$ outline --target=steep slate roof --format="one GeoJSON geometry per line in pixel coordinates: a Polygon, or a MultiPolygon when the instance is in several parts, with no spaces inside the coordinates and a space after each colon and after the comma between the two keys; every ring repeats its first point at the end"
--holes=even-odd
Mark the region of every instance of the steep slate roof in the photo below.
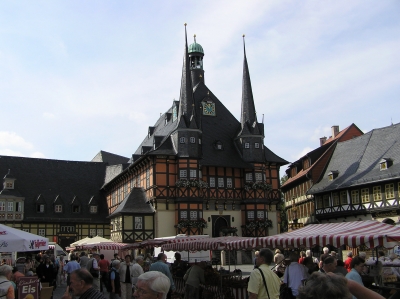
{"type": "Polygon", "coordinates": [[[312,194],[351,187],[400,178],[400,123],[390,126],[373,130],[361,136],[355,138],[338,144],[327,167],[320,181],[313,186],[308,192],[312,194]],[[379,163],[383,158],[389,158],[393,160],[393,165],[387,169],[382,171],[380,170],[379,163]],[[338,171],[338,177],[331,181],[328,180],[327,175],[330,171],[338,171]]]}
{"type": "Polygon", "coordinates": [[[290,165],[287,171],[289,170],[290,166],[297,163],[301,165],[301,170],[294,177],[290,177],[282,186],[284,188],[295,181],[303,177],[313,170],[314,167],[317,163],[324,155],[328,153],[332,146],[336,146],[336,142],[341,142],[342,137],[353,128],[360,131],[362,133],[354,123],[341,131],[334,137],[331,136],[330,138],[326,140],[324,144],[308,153],[290,165]],[[311,166],[306,169],[302,169],[302,160],[308,156],[311,160],[311,166]]]}
{"type": "Polygon", "coordinates": [[[92,162],[104,162],[109,164],[110,165],[124,164],[128,163],[129,159],[129,158],[118,155],[104,151],[101,150],[91,161],[92,162]]]}
{"type": "Polygon", "coordinates": [[[146,193],[142,187],[134,187],[132,190],[124,199],[119,205],[117,209],[107,218],[115,217],[115,216],[127,213],[144,214],[155,213],[155,209],[150,203],[149,199],[147,198],[146,193]]]}
{"type": "MultiPolygon", "coordinates": [[[[105,196],[100,191],[104,178],[106,163],[90,162],[83,162],[30,158],[6,156],[0,156],[0,175],[1,177],[8,172],[9,168],[15,179],[15,189],[25,198],[24,205],[24,219],[33,222],[44,222],[65,221],[103,223],[108,213],[105,196]],[[53,204],[57,196],[64,204],[62,213],[55,213],[53,204]],[[79,200],[82,204],[80,213],[72,213],[71,202],[76,197],[75,201],[79,200]],[[89,202],[92,197],[94,201],[98,203],[98,214],[90,214],[89,202]],[[45,203],[45,213],[36,213],[36,201],[39,198],[40,203],[45,203]]],[[[1,195],[7,195],[7,192],[2,192],[1,195]]]]}

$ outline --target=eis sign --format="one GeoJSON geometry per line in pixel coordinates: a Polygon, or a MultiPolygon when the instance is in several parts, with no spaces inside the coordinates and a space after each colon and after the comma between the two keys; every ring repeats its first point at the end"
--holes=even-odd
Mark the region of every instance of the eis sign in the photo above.
{"type": "Polygon", "coordinates": [[[25,299],[39,299],[39,281],[37,277],[36,278],[32,277],[21,277],[18,284],[18,298],[25,299]]]}

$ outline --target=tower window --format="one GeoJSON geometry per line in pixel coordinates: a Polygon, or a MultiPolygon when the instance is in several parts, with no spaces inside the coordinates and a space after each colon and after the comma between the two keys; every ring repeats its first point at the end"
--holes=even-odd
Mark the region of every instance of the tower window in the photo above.
{"type": "Polygon", "coordinates": [[[190,137],[190,143],[194,144],[196,142],[195,137],[190,137]]]}
{"type": "Polygon", "coordinates": [[[250,144],[246,142],[245,144],[244,142],[244,148],[248,149],[249,147],[250,149],[250,144]]]}
{"type": "Polygon", "coordinates": [[[255,148],[257,148],[257,150],[260,146],[260,144],[259,143],[255,143],[255,148]]]}
{"type": "Polygon", "coordinates": [[[180,211],[180,219],[188,219],[187,215],[187,211],[180,211]]]}
{"type": "Polygon", "coordinates": [[[190,171],[190,178],[196,178],[197,176],[197,171],[192,169],[190,171]]]}
{"type": "Polygon", "coordinates": [[[247,211],[247,217],[250,221],[250,219],[253,220],[254,218],[254,211],[247,211]]]}
{"type": "Polygon", "coordinates": [[[186,178],[187,176],[187,170],[180,170],[180,178],[186,178]]]}
{"type": "Polygon", "coordinates": [[[199,139],[199,144],[201,144],[201,139],[199,139]]]}
{"type": "Polygon", "coordinates": [[[185,143],[185,137],[180,137],[180,143],[183,144],[185,143]]]}

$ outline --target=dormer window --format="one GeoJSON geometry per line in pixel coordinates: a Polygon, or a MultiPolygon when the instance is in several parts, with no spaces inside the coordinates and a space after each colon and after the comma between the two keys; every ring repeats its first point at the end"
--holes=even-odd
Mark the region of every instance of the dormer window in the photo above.
{"type": "Polygon", "coordinates": [[[194,144],[195,143],[196,143],[195,137],[190,137],[190,143],[194,144]]]}
{"type": "Polygon", "coordinates": [[[308,158],[304,160],[303,161],[303,169],[308,169],[310,166],[310,162],[308,158]]]}
{"type": "Polygon", "coordinates": [[[6,181],[5,184],[5,189],[14,189],[14,182],[12,181],[6,181]]]}
{"type": "Polygon", "coordinates": [[[328,177],[329,181],[332,181],[337,178],[339,172],[337,171],[332,171],[328,173],[328,177]]]}
{"type": "Polygon", "coordinates": [[[181,144],[184,144],[185,142],[185,137],[180,137],[180,139],[179,139],[181,144]]]}
{"type": "Polygon", "coordinates": [[[214,144],[214,148],[217,150],[223,150],[223,146],[222,142],[218,140],[218,142],[217,140],[214,144]]]}
{"type": "Polygon", "coordinates": [[[380,166],[380,170],[382,170],[380,171],[388,169],[393,163],[393,160],[389,158],[384,158],[379,162],[380,166]]]}
{"type": "Polygon", "coordinates": [[[296,167],[293,167],[291,170],[291,177],[293,177],[297,174],[297,170],[296,167]]]}
{"type": "Polygon", "coordinates": [[[256,146],[254,147],[258,149],[260,146],[260,144],[258,143],[253,144],[256,146]]]}
{"type": "Polygon", "coordinates": [[[40,213],[44,213],[45,207],[45,205],[43,204],[37,204],[36,209],[37,207],[37,212],[40,213]]]}
{"type": "Polygon", "coordinates": [[[61,213],[62,211],[62,205],[55,205],[55,212],[57,213],[61,213]]]}
{"type": "Polygon", "coordinates": [[[244,144],[244,148],[249,149],[250,148],[250,144],[247,142],[245,143],[244,144]]]}
{"type": "Polygon", "coordinates": [[[92,214],[96,214],[97,212],[97,206],[93,205],[91,205],[90,208],[90,213],[92,214]]]}
{"type": "Polygon", "coordinates": [[[72,212],[75,213],[79,213],[80,211],[80,206],[78,205],[73,205],[72,208],[72,212]]]}

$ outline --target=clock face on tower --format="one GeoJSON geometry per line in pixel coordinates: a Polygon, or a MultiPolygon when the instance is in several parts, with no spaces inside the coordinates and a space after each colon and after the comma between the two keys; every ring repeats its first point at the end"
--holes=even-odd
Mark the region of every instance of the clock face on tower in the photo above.
{"type": "Polygon", "coordinates": [[[215,107],[215,103],[209,102],[203,102],[203,115],[214,116],[216,115],[215,107]]]}

